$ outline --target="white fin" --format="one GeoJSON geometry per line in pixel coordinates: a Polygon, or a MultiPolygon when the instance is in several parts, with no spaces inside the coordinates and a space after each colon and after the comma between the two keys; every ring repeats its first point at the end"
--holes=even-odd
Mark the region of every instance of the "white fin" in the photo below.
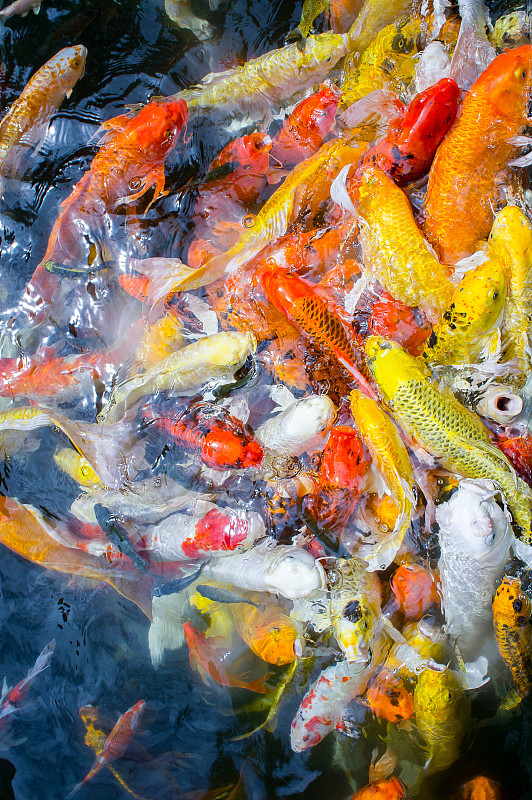
{"type": "Polygon", "coordinates": [[[154,597],[152,602],[153,620],[150,626],[148,636],[149,651],[154,669],[159,666],[166,650],[173,650],[178,649],[184,644],[183,621],[183,609],[189,597],[189,592],[182,591],[177,593],[154,597]]]}
{"type": "Polygon", "coordinates": [[[269,392],[271,398],[275,403],[277,407],[283,410],[294,404],[297,400],[293,393],[283,384],[276,384],[271,386],[269,392]]]}
{"type": "Polygon", "coordinates": [[[352,166],[351,164],[346,164],[340,171],[331,184],[330,193],[331,199],[344,210],[349,212],[356,218],[359,216],[354,206],[346,187],[347,175],[352,166]]]}
{"type": "Polygon", "coordinates": [[[483,685],[489,681],[488,670],[488,661],[486,657],[481,655],[476,658],[474,662],[467,662],[464,664],[465,668],[465,681],[467,689],[476,689],[483,685]]]}
{"type": "MultiPolygon", "coordinates": [[[[532,163],[532,149],[530,152],[520,157],[515,159],[508,162],[508,166],[517,167],[521,167],[521,168],[530,166],[532,163]]],[[[531,142],[528,144],[532,144],[532,140],[531,142]]]]}
{"type": "Polygon", "coordinates": [[[186,294],[186,301],[187,305],[201,323],[205,334],[210,335],[215,334],[219,332],[218,319],[215,312],[211,310],[207,303],[195,295],[190,294],[186,294]]]}
{"type": "Polygon", "coordinates": [[[360,125],[376,114],[382,124],[386,123],[395,118],[401,113],[400,102],[394,94],[380,89],[376,89],[358,100],[350,106],[340,115],[339,119],[349,128],[354,128],[360,125]]]}

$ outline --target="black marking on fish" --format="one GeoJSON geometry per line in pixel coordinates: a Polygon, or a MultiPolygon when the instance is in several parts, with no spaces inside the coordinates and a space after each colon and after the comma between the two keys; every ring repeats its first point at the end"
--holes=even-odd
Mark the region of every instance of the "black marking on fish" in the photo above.
{"type": "Polygon", "coordinates": [[[109,539],[119,550],[131,560],[141,572],[149,573],[148,564],[137,552],[131,543],[128,535],[126,531],[118,525],[116,518],[107,508],[100,504],[95,504],[94,509],[95,516],[98,523],[109,539]]]}

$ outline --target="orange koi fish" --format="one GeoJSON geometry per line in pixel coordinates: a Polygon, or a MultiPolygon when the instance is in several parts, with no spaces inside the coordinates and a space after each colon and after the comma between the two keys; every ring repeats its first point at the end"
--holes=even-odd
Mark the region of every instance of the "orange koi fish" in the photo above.
{"type": "Polygon", "coordinates": [[[230,651],[227,640],[224,636],[207,637],[188,622],[184,622],[182,627],[189,650],[190,665],[204,676],[209,675],[218,685],[236,688],[243,688],[256,693],[264,694],[269,692],[263,678],[248,682],[228,672],[227,668],[224,663],[230,651]]]}
{"type": "Polygon", "coordinates": [[[360,345],[355,332],[344,319],[345,312],[332,298],[308,281],[293,274],[288,274],[282,269],[272,267],[261,274],[262,287],[268,299],[275,307],[283,312],[298,330],[334,356],[368,395],[375,396],[369,384],[356,365],[360,361],[359,350],[360,345]]]}
{"type": "Polygon", "coordinates": [[[242,469],[257,466],[261,463],[264,453],[260,444],[256,441],[250,428],[228,412],[225,408],[212,403],[194,403],[175,419],[156,415],[147,406],[144,415],[148,420],[152,420],[155,426],[170,434],[177,443],[198,457],[207,466],[215,470],[242,469]]]}
{"type": "Polygon", "coordinates": [[[404,303],[392,297],[388,292],[384,291],[372,306],[368,326],[370,334],[382,335],[399,343],[412,355],[418,355],[430,333],[429,326],[421,327],[410,307],[404,303]]]}
{"type": "Polygon", "coordinates": [[[352,796],[351,800],[407,800],[406,793],[406,789],[398,778],[393,777],[388,780],[381,780],[374,782],[359,790],[352,796]]]}
{"type": "Polygon", "coordinates": [[[13,687],[8,688],[5,680],[0,699],[0,740],[2,740],[5,747],[8,743],[4,730],[11,718],[11,715],[15,713],[20,709],[24,702],[27,694],[35,677],[48,667],[55,648],[55,640],[51,640],[44,648],[38,657],[34,665],[29,671],[26,677],[13,687]]]}
{"type": "Polygon", "coordinates": [[[429,169],[438,148],[456,115],[460,91],[456,83],[452,79],[445,78],[415,96],[402,116],[390,122],[386,136],[369,150],[362,162],[360,173],[368,166],[376,166],[391,177],[401,187],[422,177],[429,169]]]}
{"type": "Polygon", "coordinates": [[[440,599],[437,589],[437,582],[434,576],[426,569],[420,565],[412,563],[402,563],[397,569],[390,581],[392,593],[395,601],[408,620],[419,620],[428,609],[434,605],[439,606],[440,599]]]}
{"type": "Polygon", "coordinates": [[[341,97],[341,92],[336,86],[324,84],[320,89],[299,103],[285,121],[281,129],[274,138],[271,153],[272,157],[278,159],[283,166],[293,165],[316,153],[333,127],[337,108],[341,97]]]}
{"type": "Polygon", "coordinates": [[[496,442],[498,446],[507,457],[520,477],[524,479],[528,485],[532,486],[532,436],[528,432],[524,437],[501,438],[496,442]]]}
{"type": "Polygon", "coordinates": [[[496,592],[493,602],[493,617],[495,636],[499,651],[504,662],[510,670],[515,690],[510,692],[502,701],[501,708],[510,709],[514,707],[532,691],[532,629],[530,623],[532,612],[532,604],[530,598],[522,591],[521,582],[518,578],[505,577],[496,592]]]}
{"type": "Polygon", "coordinates": [[[298,632],[296,624],[290,617],[283,613],[280,607],[273,604],[268,604],[264,611],[251,605],[231,605],[231,610],[237,632],[254,654],[268,663],[279,666],[292,663],[301,652],[301,645],[297,642],[298,632]]]}
{"type": "Polygon", "coordinates": [[[122,756],[131,742],[139,726],[146,704],[145,700],[140,700],[121,716],[109,734],[102,749],[89,772],[81,782],[67,795],[66,800],[74,796],[81,787],[90,780],[104,768],[122,756]]]}
{"type": "Polygon", "coordinates": [[[444,263],[453,264],[473,252],[478,241],[487,237],[493,222],[497,175],[508,166],[509,160],[517,150],[511,139],[526,125],[532,77],[532,46],[525,45],[497,56],[469,89],[458,111],[455,121],[438,150],[430,174],[424,210],[424,232],[444,263]]]}
{"type": "Polygon", "coordinates": [[[501,800],[502,796],[498,784],[494,781],[484,776],[478,776],[465,784],[457,795],[455,800],[501,800]]]}
{"type": "Polygon", "coordinates": [[[377,717],[396,723],[410,718],[413,714],[413,693],[408,691],[400,677],[394,675],[386,669],[381,669],[369,678],[366,695],[361,700],[377,717]]]}
{"type": "Polygon", "coordinates": [[[272,145],[272,140],[266,133],[258,131],[251,134],[240,137],[229,143],[210,164],[209,172],[219,168],[226,164],[232,164],[238,169],[251,171],[259,173],[265,173],[269,166],[269,155],[272,145]]]}
{"type": "Polygon", "coordinates": [[[145,211],[164,193],[164,161],[176,145],[188,114],[185,102],[178,100],[167,102],[150,102],[133,118],[123,114],[110,120],[102,126],[108,131],[90,167],[61,206],[61,210],[50,235],[46,252],[27,287],[25,301],[33,312],[44,303],[49,303],[58,284],[57,278],[43,267],[49,261],[65,264],[85,264],[92,265],[101,249],[101,243],[108,240],[108,234],[103,223],[106,214],[115,213],[119,207],[131,205],[144,196],[149,189],[154,188],[154,194],[145,211]]]}
{"type": "Polygon", "coordinates": [[[152,579],[146,575],[139,577],[137,571],[126,556],[116,555],[110,546],[107,555],[98,558],[77,548],[76,539],[65,530],[65,526],[44,520],[37,512],[8,497],[0,497],[0,542],[18,555],[34,563],[55,571],[94,580],[98,582],[107,582],[121,594],[134,603],[151,619],[151,597],[152,579]],[[66,547],[61,540],[70,541],[66,547]]]}

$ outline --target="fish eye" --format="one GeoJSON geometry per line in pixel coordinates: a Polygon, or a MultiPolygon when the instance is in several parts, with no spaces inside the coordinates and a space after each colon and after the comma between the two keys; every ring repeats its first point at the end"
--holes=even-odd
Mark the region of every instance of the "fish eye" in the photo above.
{"type": "Polygon", "coordinates": [[[491,294],[491,299],[495,300],[498,298],[499,294],[500,293],[496,290],[489,294],[491,294]]]}
{"type": "Polygon", "coordinates": [[[170,138],[173,133],[173,131],[172,129],[168,129],[163,133],[164,138],[170,138]]]}
{"type": "Polygon", "coordinates": [[[142,181],[139,177],[135,177],[130,180],[129,184],[129,188],[133,190],[138,189],[141,185],[142,181]]]}
{"type": "Polygon", "coordinates": [[[522,601],[518,599],[517,599],[513,601],[513,607],[514,611],[519,612],[522,610],[522,601]]]}
{"type": "Polygon", "coordinates": [[[492,531],[485,539],[485,543],[489,545],[489,544],[493,543],[493,542],[495,538],[495,533],[492,531]]]}
{"type": "Polygon", "coordinates": [[[72,67],[76,69],[77,68],[80,66],[80,62],[79,58],[74,58],[71,63],[72,67]]]}
{"type": "Polygon", "coordinates": [[[522,68],[517,68],[519,69],[515,70],[514,75],[515,79],[520,80],[525,80],[527,76],[527,70],[522,68]]]}
{"type": "Polygon", "coordinates": [[[453,694],[449,691],[447,694],[447,698],[450,702],[453,698],[453,694]]]}
{"type": "Polygon", "coordinates": [[[274,627],[270,628],[269,633],[273,635],[277,633],[280,633],[280,628],[276,626],[272,626],[274,627]]]}

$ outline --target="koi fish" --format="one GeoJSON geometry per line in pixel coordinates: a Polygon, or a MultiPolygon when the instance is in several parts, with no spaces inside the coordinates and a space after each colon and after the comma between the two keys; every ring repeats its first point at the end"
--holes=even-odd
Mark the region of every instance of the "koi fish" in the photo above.
{"type": "Polygon", "coordinates": [[[324,84],[321,88],[299,103],[284,122],[282,128],[275,136],[272,143],[271,156],[279,160],[283,166],[289,166],[314,155],[322,145],[325,138],[334,125],[335,116],[340,98],[340,92],[334,84],[324,84]]]}
{"type": "Polygon", "coordinates": [[[185,100],[190,112],[200,113],[214,108],[230,112],[235,109],[246,110],[261,109],[269,113],[271,105],[286,101],[295,94],[324,79],[337,62],[346,52],[346,41],[344,35],[329,33],[308,37],[303,50],[295,43],[269,52],[248,61],[244,65],[219,73],[211,73],[204,78],[199,86],[179,93],[175,97],[185,100]]]}
{"type": "Polygon", "coordinates": [[[401,563],[390,580],[391,591],[395,602],[406,618],[413,621],[418,620],[433,606],[439,606],[440,600],[435,576],[420,564],[408,563],[401,563]]]}
{"type": "Polygon", "coordinates": [[[532,487],[532,437],[529,433],[522,437],[512,437],[498,440],[497,445],[507,457],[516,471],[518,475],[524,479],[528,485],[532,487]]]}
{"type": "Polygon", "coordinates": [[[301,18],[298,26],[287,34],[286,39],[287,42],[303,40],[305,42],[310,32],[313,28],[313,24],[316,18],[323,12],[328,10],[330,6],[329,0],[304,0],[302,10],[301,18]]]}
{"type": "Polygon", "coordinates": [[[311,395],[291,404],[279,413],[269,418],[256,429],[255,437],[262,447],[266,448],[286,457],[297,457],[303,453],[317,449],[324,442],[326,434],[332,425],[336,416],[336,409],[329,397],[325,395],[311,395]]]}
{"type": "Polygon", "coordinates": [[[391,177],[398,186],[404,186],[420,178],[427,173],[432,163],[435,153],[455,118],[460,94],[457,84],[452,79],[444,78],[415,96],[402,115],[390,122],[386,135],[369,150],[363,158],[359,171],[364,172],[367,166],[375,166],[391,177]]]}
{"type": "Polygon", "coordinates": [[[369,679],[367,690],[362,699],[363,704],[367,706],[376,717],[387,720],[396,724],[411,717],[413,713],[413,695],[406,687],[402,678],[394,675],[383,667],[373,674],[369,679]]]}
{"type": "Polygon", "coordinates": [[[67,474],[82,487],[89,488],[98,487],[103,487],[104,484],[90,464],[80,453],[71,448],[62,448],[55,453],[53,457],[57,466],[67,474]]]}
{"type": "Polygon", "coordinates": [[[250,548],[254,541],[264,535],[264,522],[257,512],[243,510],[219,509],[214,507],[199,517],[181,513],[172,514],[150,528],[143,537],[142,546],[151,561],[184,561],[210,556],[223,556],[229,551],[241,552],[250,548]]]}
{"type": "Polygon", "coordinates": [[[323,567],[310,553],[297,546],[291,545],[277,545],[270,540],[256,545],[246,553],[237,553],[216,559],[204,566],[203,577],[218,583],[231,584],[236,587],[252,591],[278,593],[289,599],[295,599],[305,597],[325,587],[326,579],[323,567]]]}
{"type": "Polygon", "coordinates": [[[454,763],[460,754],[461,741],[469,726],[471,715],[470,702],[464,690],[462,680],[458,673],[446,667],[440,670],[426,668],[418,678],[414,691],[414,709],[416,717],[416,724],[426,743],[427,762],[424,768],[430,773],[442,770],[454,763]]]}
{"type": "MultiPolygon", "coordinates": [[[[84,72],[87,50],[83,45],[77,45],[60,51],[34,74],[18,98],[9,108],[0,121],[0,175],[8,177],[15,174],[24,151],[33,146],[41,139],[51,118],[65,98],[71,94],[73,88],[84,72]]],[[[21,3],[27,10],[40,4],[35,3],[29,4],[27,0],[20,0],[0,11],[0,19],[6,19],[13,14],[24,13],[13,8],[21,3]]]]}
{"type": "Polygon", "coordinates": [[[6,740],[5,732],[5,728],[9,721],[12,714],[16,713],[23,705],[30,688],[36,676],[49,666],[55,647],[55,641],[53,638],[43,649],[37,658],[35,664],[28,672],[26,677],[13,687],[8,687],[5,678],[0,697],[0,740],[6,740]]]}
{"type": "Polygon", "coordinates": [[[228,652],[227,640],[220,636],[207,637],[188,622],[184,622],[182,627],[189,650],[190,665],[203,676],[207,675],[220,685],[235,688],[241,688],[264,695],[269,691],[264,679],[262,678],[251,681],[246,681],[228,672],[227,668],[224,663],[228,652]]]}
{"type": "Polygon", "coordinates": [[[460,792],[457,796],[456,800],[502,800],[502,796],[498,784],[494,781],[486,777],[481,776],[477,776],[462,786],[460,792]]]}
{"type": "MultiPolygon", "coordinates": [[[[181,321],[174,314],[166,313],[147,328],[135,352],[135,360],[145,369],[153,368],[159,362],[184,346],[186,341],[183,335],[181,321]]],[[[121,278],[126,277],[122,274],[121,278]]]]}
{"type": "Polygon", "coordinates": [[[351,800],[408,800],[406,794],[406,789],[400,780],[395,777],[391,777],[393,778],[374,781],[367,786],[359,790],[352,796],[351,800]]]}
{"type": "Polygon", "coordinates": [[[225,377],[230,381],[230,374],[239,370],[256,348],[256,340],[251,333],[222,332],[209,336],[203,337],[168,356],[143,373],[129,378],[117,385],[99,419],[110,422],[123,417],[126,411],[142,398],[159,391],[169,391],[176,393],[196,391],[211,380],[219,380],[225,377]]]}
{"type": "Polygon", "coordinates": [[[357,366],[360,360],[359,353],[360,344],[357,335],[345,318],[345,313],[337,303],[324,292],[319,291],[312,283],[292,274],[288,274],[282,269],[272,267],[262,273],[261,283],[268,300],[277,308],[283,311],[295,327],[335,357],[361,387],[366,394],[373,396],[373,391],[357,366]]]}
{"type": "Polygon", "coordinates": [[[492,618],[491,602],[496,583],[500,578],[508,558],[513,536],[506,514],[496,502],[496,487],[490,481],[461,481],[458,489],[447,502],[439,504],[436,508],[436,520],[438,524],[441,554],[438,566],[441,584],[442,606],[445,615],[447,632],[458,639],[458,645],[465,658],[476,658],[479,649],[487,640],[491,630],[492,618]]]}
{"type": "Polygon", "coordinates": [[[269,602],[266,607],[262,609],[258,607],[240,607],[231,609],[236,629],[238,633],[255,655],[268,663],[278,666],[291,664],[301,652],[301,644],[298,639],[298,628],[292,619],[283,612],[280,607],[269,602]]]}
{"type": "Polygon", "coordinates": [[[532,313],[532,225],[523,212],[516,206],[508,205],[497,214],[491,232],[488,245],[488,253],[501,261],[508,287],[508,296],[502,328],[502,336],[505,359],[514,357],[518,359],[518,367],[521,372],[528,374],[532,365],[530,351],[530,317],[532,313]]]}
{"type": "Polygon", "coordinates": [[[67,795],[66,800],[74,796],[84,784],[90,780],[104,768],[122,756],[131,742],[140,724],[146,705],[145,700],[140,700],[121,716],[109,734],[102,749],[98,754],[92,768],[82,781],[67,795]]]}
{"type": "Polygon", "coordinates": [[[364,442],[370,453],[372,461],[377,469],[382,474],[392,498],[398,508],[397,518],[391,534],[385,536],[374,545],[363,545],[358,554],[368,562],[370,570],[386,569],[394,559],[410,526],[413,512],[416,506],[416,486],[408,454],[395,425],[375,401],[362,395],[355,390],[350,395],[351,412],[364,442]]]}
{"type": "Polygon", "coordinates": [[[404,0],[395,0],[391,3],[386,3],[381,0],[364,0],[363,5],[347,34],[347,46],[349,52],[362,53],[368,48],[382,29],[395,21],[411,14],[411,6],[404,0]]]}
{"type": "Polygon", "coordinates": [[[164,161],[177,144],[179,135],[187,119],[187,106],[182,100],[150,102],[134,118],[123,115],[111,119],[103,126],[108,132],[89,168],[60,207],[61,211],[52,229],[45,254],[26,289],[24,304],[34,314],[43,303],[50,303],[54,292],[58,285],[57,278],[45,269],[46,262],[51,261],[67,264],[93,263],[101,249],[101,241],[106,241],[108,236],[103,226],[104,215],[115,212],[123,205],[129,206],[144,196],[153,187],[154,193],[145,211],[164,193],[164,161]]]}
{"type": "Polygon", "coordinates": [[[42,0],[16,0],[4,8],[0,12],[0,18],[3,22],[12,16],[20,14],[23,18],[32,10],[34,14],[38,14],[41,6],[42,0]]]}
{"type": "Polygon", "coordinates": [[[531,509],[532,495],[526,483],[516,476],[510,463],[500,450],[491,444],[488,430],[477,416],[460,404],[452,394],[442,394],[428,379],[422,365],[395,343],[376,337],[371,337],[365,342],[368,366],[386,404],[403,430],[413,437],[433,455],[439,458],[446,469],[468,478],[483,478],[497,482],[501,487],[514,518],[521,529],[521,536],[526,543],[531,537],[532,514],[531,509]]]}
{"type": "Polygon", "coordinates": [[[497,56],[467,92],[452,126],[438,150],[429,175],[428,189],[424,209],[424,232],[443,262],[449,265],[472,253],[478,240],[488,237],[493,220],[492,208],[495,197],[496,175],[506,168],[515,148],[512,139],[526,123],[529,97],[531,89],[532,47],[526,45],[497,56]]]}
{"type": "Polygon", "coordinates": [[[143,413],[144,418],[152,422],[155,427],[169,434],[178,444],[199,458],[202,463],[215,470],[244,469],[260,465],[264,454],[262,447],[254,437],[251,428],[243,423],[226,409],[213,403],[194,403],[175,419],[165,416],[155,415],[148,406],[143,413]]]}
{"type": "Polygon", "coordinates": [[[502,658],[509,669],[515,689],[504,698],[500,707],[504,709],[510,709],[516,706],[525,697],[529,695],[532,689],[532,634],[530,624],[530,619],[532,612],[532,605],[529,597],[522,589],[521,581],[516,578],[505,577],[495,593],[493,604],[493,623],[497,645],[502,658]]]}
{"type": "Polygon", "coordinates": [[[54,524],[50,521],[45,521],[41,514],[35,509],[25,506],[10,498],[0,498],[0,542],[18,555],[34,563],[58,572],[87,578],[100,582],[105,581],[125,597],[135,603],[151,619],[151,600],[150,596],[152,581],[150,577],[139,578],[136,569],[127,566],[128,559],[121,557],[114,560],[110,551],[99,559],[75,547],[76,541],[61,524],[54,524]],[[68,541],[70,546],[66,546],[61,541],[68,541]]]}
{"type": "Polygon", "coordinates": [[[364,170],[360,186],[357,210],[364,222],[360,232],[360,240],[363,248],[365,268],[370,275],[379,281],[392,296],[409,306],[419,306],[431,321],[436,321],[449,303],[454,289],[448,268],[440,264],[418,228],[409,202],[402,190],[383,172],[373,167],[369,167],[364,170]],[[402,232],[398,238],[397,231],[402,232]]]}
{"type": "Polygon", "coordinates": [[[349,106],[376,89],[392,91],[399,96],[404,96],[415,77],[416,61],[415,55],[419,52],[421,44],[420,40],[421,22],[420,17],[408,17],[395,20],[378,32],[375,38],[359,58],[357,53],[348,58],[342,82],[342,106],[349,106]]]}
{"type": "Polygon", "coordinates": [[[430,328],[422,327],[409,306],[395,299],[387,292],[383,292],[371,307],[371,315],[369,319],[369,333],[375,335],[381,335],[392,339],[400,344],[413,355],[418,355],[428,335],[430,328]]]}
{"type": "Polygon", "coordinates": [[[450,304],[439,321],[434,327],[423,351],[423,356],[429,363],[448,364],[475,363],[486,344],[490,334],[501,321],[506,299],[507,284],[501,261],[493,258],[466,273],[452,295],[450,304]]]}

